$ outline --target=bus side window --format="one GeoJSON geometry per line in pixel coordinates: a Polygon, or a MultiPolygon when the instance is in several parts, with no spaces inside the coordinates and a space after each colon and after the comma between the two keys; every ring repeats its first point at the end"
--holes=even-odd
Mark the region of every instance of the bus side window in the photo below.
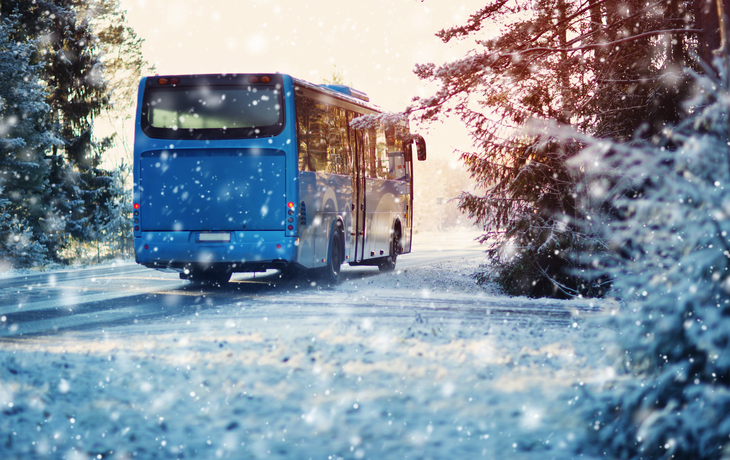
{"type": "Polygon", "coordinates": [[[335,174],[350,174],[350,153],[347,132],[347,119],[345,110],[338,107],[331,106],[328,113],[326,140],[327,138],[327,172],[335,174]]]}
{"type": "Polygon", "coordinates": [[[385,135],[387,144],[388,166],[388,173],[387,178],[393,180],[407,180],[407,169],[405,164],[407,156],[406,147],[400,136],[398,134],[396,125],[385,129],[385,135]]]}
{"type": "Polygon", "coordinates": [[[354,151],[351,145],[349,134],[349,117],[347,111],[344,109],[338,109],[338,126],[343,163],[343,170],[342,174],[352,174],[353,158],[354,151]]]}
{"type": "MultiPolygon", "coordinates": [[[[387,178],[389,169],[387,143],[384,129],[378,128],[373,128],[358,130],[349,128],[349,137],[351,151],[355,152],[358,147],[356,142],[361,142],[361,154],[362,156],[360,166],[365,177],[370,178],[387,178]]],[[[348,111],[348,126],[350,121],[362,115],[360,114],[348,111]]]]}
{"type": "Polygon", "coordinates": [[[358,116],[354,112],[347,110],[346,113],[346,128],[348,144],[350,155],[350,171],[354,178],[357,170],[357,166],[355,163],[357,160],[356,154],[357,150],[357,132],[349,124],[358,116]]]}
{"type": "Polygon", "coordinates": [[[311,99],[298,95],[295,96],[299,161],[299,167],[300,171],[325,171],[327,167],[327,139],[325,130],[325,126],[327,122],[327,111],[324,105],[311,99]]]}
{"type": "Polygon", "coordinates": [[[365,143],[364,141],[365,149],[366,177],[371,178],[376,178],[377,176],[376,156],[377,140],[376,129],[371,128],[366,130],[364,137],[365,143]]]}
{"type": "Polygon", "coordinates": [[[384,129],[381,127],[376,128],[376,177],[383,179],[387,179],[389,174],[388,152],[387,147],[387,142],[384,129]]]}

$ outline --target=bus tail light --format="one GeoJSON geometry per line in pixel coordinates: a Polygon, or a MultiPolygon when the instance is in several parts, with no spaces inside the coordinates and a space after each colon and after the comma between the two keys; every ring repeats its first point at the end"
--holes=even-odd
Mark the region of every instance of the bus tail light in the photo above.
{"type": "Polygon", "coordinates": [[[296,206],[294,202],[287,202],[287,216],[286,223],[287,221],[286,230],[286,236],[296,236],[296,231],[294,226],[296,210],[296,206]]]}
{"type": "Polygon", "coordinates": [[[134,225],[133,230],[135,234],[135,238],[140,236],[138,232],[140,232],[140,225],[138,225],[140,222],[139,215],[140,217],[140,204],[137,202],[133,202],[133,223],[134,225]]]}
{"type": "Polygon", "coordinates": [[[157,83],[160,85],[176,85],[180,83],[180,79],[178,77],[174,77],[170,78],[160,77],[162,78],[158,78],[157,83]]]}
{"type": "Polygon", "coordinates": [[[248,82],[253,84],[258,83],[262,83],[266,84],[271,82],[271,77],[267,76],[249,76],[248,78],[248,82]]]}

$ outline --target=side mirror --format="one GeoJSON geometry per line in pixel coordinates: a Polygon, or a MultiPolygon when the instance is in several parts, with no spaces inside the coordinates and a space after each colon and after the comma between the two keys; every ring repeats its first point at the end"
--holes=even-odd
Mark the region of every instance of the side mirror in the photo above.
{"type": "Polygon", "coordinates": [[[416,139],[417,153],[417,157],[419,161],[425,161],[427,157],[426,145],[425,140],[422,136],[418,135],[416,139]]]}

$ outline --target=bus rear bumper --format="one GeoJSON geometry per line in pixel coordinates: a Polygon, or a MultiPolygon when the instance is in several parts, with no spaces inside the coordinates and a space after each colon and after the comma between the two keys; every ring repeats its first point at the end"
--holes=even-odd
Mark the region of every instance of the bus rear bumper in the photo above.
{"type": "Polygon", "coordinates": [[[172,269],[182,272],[187,269],[196,268],[223,270],[234,272],[264,271],[268,269],[283,269],[295,262],[298,239],[294,237],[286,237],[284,231],[254,231],[250,232],[217,232],[216,235],[230,234],[230,241],[211,241],[207,238],[200,238],[207,232],[142,232],[141,238],[135,238],[135,253],[137,263],[151,268],[164,269],[172,269]]]}

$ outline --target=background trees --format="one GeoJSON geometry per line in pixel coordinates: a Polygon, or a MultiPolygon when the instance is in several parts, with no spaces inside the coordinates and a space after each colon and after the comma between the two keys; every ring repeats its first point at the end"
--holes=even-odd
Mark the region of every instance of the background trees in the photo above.
{"type": "Polygon", "coordinates": [[[523,131],[530,120],[553,120],[599,137],[624,140],[633,138],[635,133],[647,138],[681,117],[681,102],[689,96],[688,78],[682,69],[699,66],[690,51],[696,50],[698,29],[693,28],[694,5],[688,1],[650,2],[631,0],[624,2],[545,0],[524,3],[495,0],[472,16],[465,25],[438,32],[444,42],[474,38],[478,48],[462,59],[438,67],[429,63],[415,69],[420,78],[438,83],[440,89],[433,97],[416,101],[415,109],[423,121],[456,115],[470,128],[476,150],[460,155],[482,193],[462,193],[459,206],[486,229],[482,240],[491,242],[487,251],[498,272],[498,279],[508,292],[535,295],[600,294],[604,288],[599,282],[587,282],[568,270],[583,268],[567,255],[571,252],[593,254],[606,248],[577,224],[585,217],[576,204],[580,172],[570,170],[565,163],[580,149],[578,144],[557,139],[546,131],[523,131]]]}
{"type": "MultiPolygon", "coordinates": [[[[21,0],[0,4],[0,16],[5,21],[0,43],[3,63],[2,78],[9,83],[1,89],[4,103],[0,147],[1,161],[16,162],[3,168],[6,173],[0,179],[0,199],[9,218],[25,229],[28,239],[42,245],[35,258],[19,258],[8,254],[0,256],[13,261],[14,266],[26,266],[40,263],[47,258],[56,262],[64,262],[70,245],[105,237],[111,222],[123,222],[115,213],[129,211],[122,203],[124,175],[104,169],[104,154],[115,142],[114,135],[98,137],[94,122],[103,114],[116,109],[123,113],[128,98],[140,73],[147,70],[140,53],[140,41],[126,23],[116,0],[81,1],[73,0],[21,0]],[[21,119],[26,126],[34,122],[33,130],[10,122],[21,119]],[[24,167],[25,173],[10,173],[24,167]],[[12,96],[21,101],[13,103],[12,96]]],[[[129,165],[116,165],[128,172],[129,165]]]]}

